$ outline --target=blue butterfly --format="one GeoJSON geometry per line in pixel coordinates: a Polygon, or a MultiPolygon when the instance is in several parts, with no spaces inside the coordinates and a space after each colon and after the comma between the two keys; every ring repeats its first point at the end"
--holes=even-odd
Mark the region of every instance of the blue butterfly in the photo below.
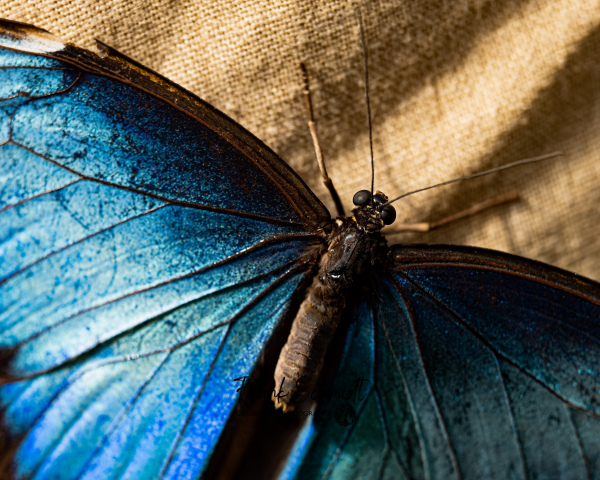
{"type": "MultiPolygon", "coordinates": [[[[4,20],[0,24],[0,449],[7,478],[29,479],[188,478],[229,475],[249,476],[253,457],[233,450],[233,445],[257,453],[263,445],[236,439],[247,404],[241,397],[245,381],[271,368],[307,289],[332,241],[336,226],[325,207],[294,172],[265,145],[226,116],[174,84],[102,45],[102,56],[65,44],[42,29],[4,20]]],[[[340,331],[339,364],[319,399],[318,407],[280,447],[289,454],[275,459],[272,471],[284,478],[421,478],[426,479],[599,478],[600,470],[600,285],[559,269],[506,254],[476,248],[434,245],[394,245],[361,277],[362,289],[347,302],[350,310],[340,331]]],[[[278,412],[271,415],[274,423],[294,417],[278,412]]]]}

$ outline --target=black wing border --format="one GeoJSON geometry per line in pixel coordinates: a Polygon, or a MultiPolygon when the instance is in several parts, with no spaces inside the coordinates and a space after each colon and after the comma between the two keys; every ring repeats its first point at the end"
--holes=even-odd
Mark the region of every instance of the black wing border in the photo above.
{"type": "Polygon", "coordinates": [[[439,244],[396,244],[391,247],[387,257],[387,268],[394,272],[407,273],[412,269],[421,267],[446,266],[469,268],[501,272],[535,281],[556,288],[585,299],[600,306],[600,284],[585,277],[545,263],[515,255],[494,250],[477,247],[439,244]]]}

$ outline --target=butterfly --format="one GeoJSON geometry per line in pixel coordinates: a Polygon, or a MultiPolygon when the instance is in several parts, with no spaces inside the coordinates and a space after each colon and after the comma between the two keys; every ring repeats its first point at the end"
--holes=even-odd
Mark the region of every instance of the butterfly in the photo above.
{"type": "MultiPolygon", "coordinates": [[[[306,417],[269,444],[239,438],[253,405],[265,406],[264,398],[245,401],[252,377],[273,379],[273,369],[293,321],[326,253],[346,260],[354,254],[347,236],[335,237],[340,228],[355,228],[361,219],[336,220],[296,174],[274,152],[232,120],[178,86],[100,43],[100,55],[66,44],[42,29],[4,20],[0,26],[0,438],[5,477],[22,479],[189,478],[250,475],[249,465],[260,464],[276,446],[287,453],[275,459],[271,472],[282,478],[499,478],[597,478],[600,474],[600,284],[547,265],[503,253],[476,248],[440,245],[375,245],[349,298],[331,351],[337,365],[326,372],[316,411],[302,412],[306,417]]],[[[354,214],[370,213],[365,222],[379,222],[386,200],[362,197],[354,214]]],[[[296,417],[263,409],[255,430],[296,417]]]]}

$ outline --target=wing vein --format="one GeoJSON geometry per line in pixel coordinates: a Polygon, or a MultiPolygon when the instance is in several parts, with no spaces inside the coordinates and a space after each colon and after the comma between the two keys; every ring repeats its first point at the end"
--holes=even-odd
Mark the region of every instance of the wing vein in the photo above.
{"type": "Polygon", "coordinates": [[[513,406],[506,388],[506,385],[504,379],[504,373],[500,364],[500,360],[494,352],[491,352],[497,366],[499,374],[500,382],[505,399],[512,429],[514,433],[524,475],[525,480],[529,480],[530,476],[525,459],[525,455],[522,448],[521,440],[514,416],[513,406]]]}
{"type": "MultiPolygon", "coordinates": [[[[389,431],[386,412],[381,398],[382,394],[379,389],[376,380],[379,376],[379,370],[376,358],[373,358],[373,363],[372,376],[375,381],[375,394],[383,419],[383,426],[387,447],[391,453],[396,459],[401,468],[403,473],[406,478],[410,478],[408,470],[396,449],[391,442],[391,436],[389,431]]],[[[382,351],[383,345],[379,345],[377,331],[378,324],[375,320],[376,314],[372,304],[369,304],[370,317],[373,327],[373,352],[382,351]]],[[[402,371],[398,370],[402,380],[405,392],[406,392],[406,382],[402,371]]],[[[384,334],[389,346],[390,346],[390,340],[384,324],[383,326],[384,334]]],[[[407,395],[411,404],[411,409],[413,408],[412,401],[407,391],[407,395]]],[[[392,352],[395,360],[396,360],[394,353],[392,352]]]]}
{"type": "Polygon", "coordinates": [[[32,95],[21,91],[13,95],[6,97],[1,97],[0,100],[1,101],[22,97],[30,99],[38,99],[52,96],[64,93],[71,89],[79,80],[81,77],[81,71],[76,70],[64,69],[55,69],[58,70],[72,71],[77,73],[77,77],[72,81],[70,85],[60,90],[55,91],[41,95],[32,95]]]}
{"type": "MultiPolygon", "coordinates": [[[[65,386],[59,390],[59,391],[45,409],[40,414],[37,418],[39,419],[54,403],[58,396],[68,388],[73,382],[82,376],[85,372],[77,372],[79,373],[67,381],[65,386]]],[[[55,438],[53,442],[53,447],[42,457],[40,457],[40,461],[33,471],[31,478],[35,477],[35,475],[42,466],[46,458],[50,456],[60,442],[60,438],[55,438]]],[[[68,430],[85,414],[84,410],[80,410],[71,420],[66,428],[68,430]]],[[[164,361],[160,362],[150,374],[147,380],[142,384],[144,385],[150,380],[164,361]]],[[[34,421],[32,425],[36,425],[34,421]]],[[[27,436],[25,435],[23,439],[27,436]]]]}
{"type": "MultiPolygon", "coordinates": [[[[407,297],[404,291],[394,278],[392,278],[393,284],[396,290],[404,302],[409,321],[408,323],[413,336],[414,341],[419,353],[419,361],[425,380],[427,389],[431,397],[435,412],[442,429],[443,434],[449,448],[453,465],[459,479],[462,479],[462,473],[458,465],[458,461],[453,443],[450,438],[447,426],[434,393],[429,376],[422,358],[422,347],[414,323],[414,313],[411,302],[407,297]]],[[[423,431],[420,422],[415,422],[419,427],[420,437],[422,441],[423,463],[427,468],[428,462],[426,456],[427,450],[424,443],[423,431]]],[[[391,343],[389,345],[399,372],[401,370],[400,364],[391,343]]],[[[409,398],[412,398],[408,384],[406,383],[409,398]]],[[[418,417],[412,403],[414,418],[418,417]]],[[[386,328],[386,336],[390,343],[388,332],[386,328]]],[[[428,477],[431,478],[430,472],[428,477]]]]}
{"type": "Polygon", "coordinates": [[[96,448],[92,452],[88,459],[79,471],[78,478],[84,472],[97,454],[102,448],[112,433],[122,421],[124,418],[126,413],[131,410],[135,402],[142,392],[149,384],[168,359],[173,351],[168,351],[164,357],[149,374],[140,387],[131,397],[125,405],[123,405],[120,412],[112,422],[107,431],[102,438],[97,444],[96,448]]]}
{"type": "Polygon", "coordinates": [[[39,153],[32,149],[13,140],[9,142],[31,153],[56,166],[87,180],[142,195],[162,201],[170,204],[227,214],[262,221],[276,225],[290,226],[304,229],[310,224],[291,221],[287,221],[277,218],[234,210],[226,208],[200,204],[196,202],[177,200],[136,188],[84,175],[76,170],[61,164],[39,153]]]}
{"type": "Polygon", "coordinates": [[[406,275],[397,271],[393,274],[400,276],[410,283],[423,295],[454,319],[455,323],[464,329],[476,338],[480,342],[491,352],[514,367],[522,373],[534,381],[566,405],[575,409],[583,411],[597,418],[600,418],[600,414],[590,410],[585,409],[565,399],[559,395],[542,382],[534,375],[522,367],[516,362],[498,350],[489,342],[474,328],[469,325],[464,319],[448,306],[432,295],[406,275]]]}
{"type": "MultiPolygon", "coordinates": [[[[375,388],[375,398],[382,416],[382,421],[385,440],[387,445],[386,448],[390,454],[394,456],[405,478],[410,478],[407,466],[405,465],[403,460],[400,456],[397,450],[391,443],[391,438],[387,421],[387,417],[381,398],[381,393],[378,388],[375,388]]],[[[383,461],[380,467],[380,474],[383,470],[383,461]]],[[[382,477],[379,474],[378,477],[382,477]]]]}
{"type": "MultiPolygon", "coordinates": [[[[0,279],[0,286],[1,286],[12,278],[21,274],[43,261],[47,260],[53,256],[90,239],[96,236],[106,232],[117,226],[121,225],[154,212],[169,205],[167,204],[163,204],[132,216],[118,221],[93,233],[79,239],[63,247],[53,251],[51,251],[44,256],[16,271],[12,273],[3,279],[0,279]]],[[[81,180],[77,180],[74,184],[81,180]]]]}
{"type": "MultiPolygon", "coordinates": [[[[323,477],[324,480],[326,480],[330,478],[333,472],[335,466],[343,449],[347,443],[349,438],[351,434],[354,430],[357,422],[353,422],[346,431],[329,463],[328,469],[326,471],[323,477]]],[[[364,400],[362,404],[356,413],[356,418],[359,418],[369,398],[373,392],[373,387],[371,387],[365,395],[364,400]]]]}
{"type": "Polygon", "coordinates": [[[590,480],[594,479],[593,478],[588,457],[586,453],[580,436],[579,431],[573,420],[570,410],[567,405],[563,405],[564,410],[565,408],[566,415],[572,428],[577,441],[578,448],[580,452],[585,467],[587,478],[590,480]]]}
{"type": "Polygon", "coordinates": [[[12,204],[7,205],[1,208],[0,209],[0,214],[10,209],[15,207],[26,203],[32,200],[43,196],[49,194],[53,193],[58,192],[83,180],[85,178],[81,177],[77,179],[62,185],[53,189],[46,190],[37,193],[31,196],[26,198],[12,204]]]}

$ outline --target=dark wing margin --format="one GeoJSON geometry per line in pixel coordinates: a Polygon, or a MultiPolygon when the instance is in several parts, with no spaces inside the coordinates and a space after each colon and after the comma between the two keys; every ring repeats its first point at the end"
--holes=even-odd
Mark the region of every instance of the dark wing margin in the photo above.
{"type": "Polygon", "coordinates": [[[28,25],[0,19],[0,47],[14,51],[15,55],[0,67],[3,84],[17,73],[23,78],[24,69],[30,69],[24,83],[47,86],[45,90],[32,92],[18,84],[11,95],[1,95],[16,100],[0,114],[0,122],[5,117],[4,125],[0,125],[0,145],[10,141],[84,177],[153,195],[159,199],[253,215],[299,224],[314,231],[330,219],[327,210],[293,170],[263,143],[238,124],[205,102],[163,77],[99,42],[100,55],[63,42],[46,31],[28,25]],[[45,119],[33,124],[44,133],[34,138],[22,129],[32,125],[32,117],[45,119]],[[116,159],[110,170],[102,160],[109,148],[116,159]],[[50,74],[44,80],[38,73],[41,68],[50,74]],[[66,149],[72,152],[66,157],[60,152],[66,149]]]}
{"type": "Polygon", "coordinates": [[[319,406],[313,420],[307,425],[285,469],[283,478],[354,478],[357,471],[361,478],[488,479],[592,479],[600,476],[600,286],[594,282],[550,266],[503,253],[467,247],[414,245],[397,245],[391,248],[386,269],[374,283],[374,291],[358,310],[348,334],[346,350],[331,391],[340,391],[354,378],[364,378],[362,398],[345,400],[357,414],[347,426],[339,423],[334,414],[341,403],[340,398],[326,398],[319,406]]]}

